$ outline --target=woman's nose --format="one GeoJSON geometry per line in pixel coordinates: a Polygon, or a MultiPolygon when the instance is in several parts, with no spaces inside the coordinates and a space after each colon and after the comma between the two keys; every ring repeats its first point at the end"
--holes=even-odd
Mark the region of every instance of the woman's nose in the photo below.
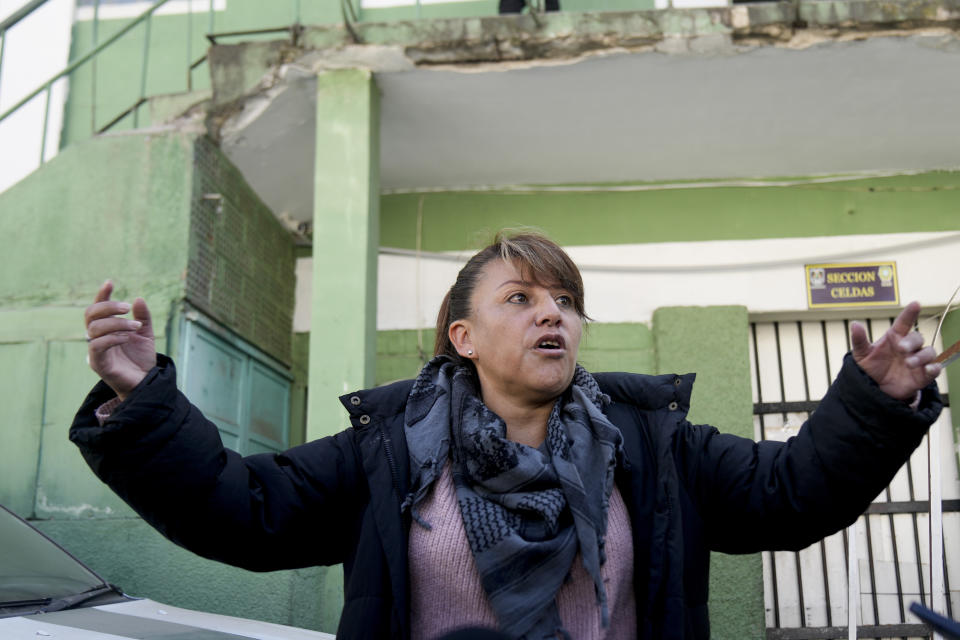
{"type": "Polygon", "coordinates": [[[536,325],[541,325],[554,326],[559,325],[561,318],[561,313],[560,308],[552,297],[546,296],[537,307],[536,325]]]}

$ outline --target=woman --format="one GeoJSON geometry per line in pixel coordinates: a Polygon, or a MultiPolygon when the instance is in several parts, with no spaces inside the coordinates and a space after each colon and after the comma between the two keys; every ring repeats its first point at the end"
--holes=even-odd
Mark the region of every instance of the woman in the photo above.
{"type": "Polygon", "coordinates": [[[561,248],[540,235],[524,234],[499,238],[468,261],[444,301],[438,319],[436,356],[415,379],[343,396],[353,429],[277,454],[242,457],[222,447],[217,431],[176,389],[173,362],[155,354],[149,313],[142,298],[132,304],[134,321],[120,317],[132,306],[109,300],[112,285],[106,283],[86,313],[91,367],[103,378],[79,410],[70,433],[94,471],[149,522],[174,541],[202,555],[256,571],[344,563],[345,603],[337,636],[344,638],[429,638],[465,625],[498,627],[510,637],[708,638],[707,577],[710,550],[743,553],[766,549],[798,549],[853,522],[902,465],[940,411],[933,352],[912,329],[919,306],[910,303],[885,335],[871,345],[862,326],[851,328],[853,351],[816,412],[790,443],[754,442],[685,421],[694,376],[591,375],[575,364],[585,313],[580,272],[561,248]]]}

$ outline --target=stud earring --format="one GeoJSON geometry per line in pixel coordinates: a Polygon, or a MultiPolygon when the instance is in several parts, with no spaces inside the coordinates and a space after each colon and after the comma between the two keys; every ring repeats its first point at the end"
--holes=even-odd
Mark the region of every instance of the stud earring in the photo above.
{"type": "Polygon", "coordinates": [[[474,352],[472,351],[474,350],[468,350],[467,353],[468,356],[472,356],[474,352]]]}

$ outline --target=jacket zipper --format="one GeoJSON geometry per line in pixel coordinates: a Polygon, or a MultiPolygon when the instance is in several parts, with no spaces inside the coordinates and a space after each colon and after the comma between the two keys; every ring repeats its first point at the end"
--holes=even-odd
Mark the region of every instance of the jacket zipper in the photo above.
{"type": "Polygon", "coordinates": [[[391,441],[382,427],[378,425],[384,449],[391,475],[393,487],[395,494],[401,499],[404,497],[400,495],[399,484],[399,475],[396,466],[391,446],[391,441]]]}

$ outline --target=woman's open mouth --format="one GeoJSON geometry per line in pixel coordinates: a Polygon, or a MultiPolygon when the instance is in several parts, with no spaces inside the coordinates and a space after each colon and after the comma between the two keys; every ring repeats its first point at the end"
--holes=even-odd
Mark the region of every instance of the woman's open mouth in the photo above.
{"type": "Polygon", "coordinates": [[[539,351],[549,353],[562,353],[565,349],[565,342],[562,336],[558,334],[549,334],[541,337],[536,344],[536,349],[539,351]]]}

